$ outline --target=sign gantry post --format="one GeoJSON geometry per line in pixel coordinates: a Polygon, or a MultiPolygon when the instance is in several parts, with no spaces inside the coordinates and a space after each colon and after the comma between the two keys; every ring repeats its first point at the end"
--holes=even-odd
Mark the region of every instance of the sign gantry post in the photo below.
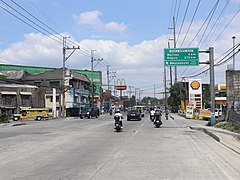
{"type": "Polygon", "coordinates": [[[199,49],[197,48],[165,48],[164,51],[164,65],[165,67],[170,66],[197,66],[200,64],[210,64],[210,81],[211,101],[211,114],[210,125],[214,125],[216,123],[215,118],[215,93],[214,84],[215,86],[214,77],[214,52],[213,47],[210,47],[209,50],[205,51],[199,51],[199,49]],[[208,53],[209,55],[209,61],[208,61],[204,63],[199,63],[199,53],[208,53]]]}

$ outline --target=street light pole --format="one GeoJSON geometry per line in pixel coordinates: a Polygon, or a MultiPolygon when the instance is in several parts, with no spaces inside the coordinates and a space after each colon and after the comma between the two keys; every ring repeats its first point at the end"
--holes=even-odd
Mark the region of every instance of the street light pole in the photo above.
{"type": "Polygon", "coordinates": [[[235,41],[236,37],[234,36],[232,37],[233,41],[233,70],[235,70],[235,41]]]}

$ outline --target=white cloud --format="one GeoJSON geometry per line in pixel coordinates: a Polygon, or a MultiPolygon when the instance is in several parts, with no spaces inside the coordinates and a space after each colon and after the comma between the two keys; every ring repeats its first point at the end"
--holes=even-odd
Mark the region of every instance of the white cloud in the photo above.
{"type": "Polygon", "coordinates": [[[107,31],[124,32],[127,28],[127,26],[123,23],[113,22],[115,21],[105,23],[99,18],[103,15],[102,14],[101,12],[96,10],[97,11],[91,11],[82,13],[78,16],[74,15],[75,20],[76,20],[79,25],[85,25],[95,29],[95,30],[100,31],[107,31]]]}
{"type": "MultiPolygon", "coordinates": [[[[90,50],[96,50],[95,57],[104,57],[104,64],[110,64],[112,70],[116,70],[118,77],[125,78],[127,85],[135,86],[136,88],[149,87],[153,87],[154,84],[163,84],[163,50],[166,46],[166,40],[169,36],[163,35],[154,39],[142,41],[141,43],[132,46],[125,42],[118,42],[111,40],[95,40],[85,39],[77,43],[81,44],[81,51],[77,50],[67,61],[65,65],[69,68],[82,69],[90,69],[91,65],[90,50]]],[[[9,64],[17,64],[51,67],[62,67],[62,44],[55,41],[48,37],[38,33],[31,33],[24,36],[24,41],[14,43],[7,49],[0,51],[0,61],[9,64]]],[[[239,23],[234,21],[231,25],[214,44],[215,59],[232,47],[232,35],[236,35],[236,43],[240,37],[240,33],[237,33],[234,24],[239,23]]],[[[107,23],[109,29],[122,29],[117,26],[121,24],[109,22],[104,24],[100,19],[101,13],[97,11],[95,12],[88,12],[91,14],[82,14],[81,21],[93,27],[100,27],[106,30],[107,23]]],[[[185,76],[191,74],[196,74],[199,72],[203,65],[199,67],[188,67],[185,72],[185,67],[178,68],[178,76],[185,76]]],[[[216,82],[224,83],[225,79],[225,74],[226,66],[215,67],[216,77],[216,82]]],[[[187,46],[191,41],[200,25],[200,23],[196,23],[188,34],[186,41],[187,46]]],[[[103,71],[103,82],[106,83],[106,68],[99,64],[93,69],[103,71]]],[[[203,82],[209,82],[209,73],[196,78],[204,78],[203,82]]],[[[201,61],[204,61],[208,59],[208,55],[201,56],[201,61]]],[[[236,65],[237,69],[240,69],[240,62],[237,61],[236,65]]],[[[179,37],[179,43],[183,39],[184,34],[179,37]]],[[[220,32],[221,28],[216,32],[216,36],[220,32]]],[[[199,50],[206,50],[208,47],[199,50]]],[[[196,39],[193,43],[198,43],[196,39]]],[[[67,51],[68,55],[71,51],[67,51]]],[[[56,38],[53,35],[52,38],[56,38]]]]}
{"type": "MultiPolygon", "coordinates": [[[[56,59],[61,59],[61,46],[60,46],[54,41],[48,37],[44,36],[39,33],[32,33],[24,35],[25,40],[21,42],[17,42],[11,45],[9,48],[4,50],[0,52],[0,60],[6,63],[11,64],[33,65],[44,66],[50,66],[52,65],[59,66],[59,63],[56,63],[56,59]],[[55,59],[55,63],[51,63],[50,59],[51,60],[52,60],[55,59]]],[[[53,35],[52,38],[54,38],[53,35]]]]}

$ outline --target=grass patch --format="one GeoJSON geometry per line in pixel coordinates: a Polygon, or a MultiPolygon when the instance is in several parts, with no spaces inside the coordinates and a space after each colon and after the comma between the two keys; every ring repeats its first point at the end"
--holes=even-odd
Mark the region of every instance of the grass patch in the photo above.
{"type": "Polygon", "coordinates": [[[9,122],[10,116],[8,114],[4,113],[1,115],[0,116],[0,123],[9,123],[10,121],[9,122]]]}
{"type": "Polygon", "coordinates": [[[230,131],[235,132],[240,134],[240,126],[237,126],[236,124],[229,122],[221,122],[217,124],[216,123],[215,127],[223,129],[230,131]]]}

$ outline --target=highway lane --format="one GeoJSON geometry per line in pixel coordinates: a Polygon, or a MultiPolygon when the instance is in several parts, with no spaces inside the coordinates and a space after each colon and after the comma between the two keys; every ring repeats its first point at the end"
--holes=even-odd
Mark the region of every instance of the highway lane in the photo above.
{"type": "Polygon", "coordinates": [[[167,122],[163,117],[163,124],[161,128],[155,128],[149,120],[148,115],[140,121],[126,121],[126,116],[124,119],[124,131],[119,133],[113,131],[113,116],[103,115],[96,119],[86,119],[72,118],[60,119],[38,122],[29,122],[25,125],[13,127],[12,126],[0,127],[0,179],[90,179],[177,179],[237,179],[240,175],[239,168],[240,156],[220,144],[203,132],[190,129],[188,125],[200,125],[206,123],[202,121],[188,120],[180,118],[170,119],[167,122]]]}

